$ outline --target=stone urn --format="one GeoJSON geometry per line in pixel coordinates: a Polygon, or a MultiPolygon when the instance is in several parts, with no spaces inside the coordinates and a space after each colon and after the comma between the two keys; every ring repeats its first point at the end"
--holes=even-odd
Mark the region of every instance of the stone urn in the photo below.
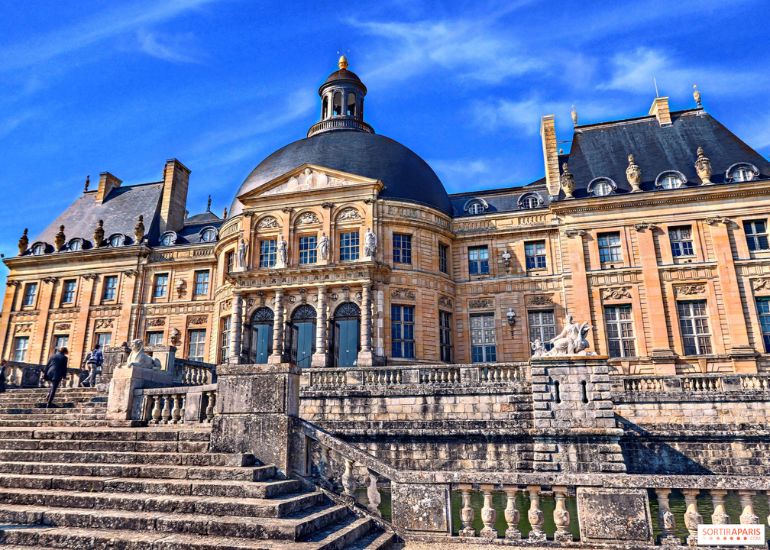
{"type": "Polygon", "coordinates": [[[641,192],[641,184],[642,172],[640,167],[635,163],[634,154],[628,154],[628,165],[626,172],[627,181],[632,188],[632,192],[641,192]]]}
{"type": "Polygon", "coordinates": [[[575,189],[575,183],[574,176],[569,172],[568,163],[565,162],[562,167],[563,169],[562,173],[560,177],[560,183],[562,191],[565,193],[565,198],[570,199],[574,198],[573,194],[575,189]]]}

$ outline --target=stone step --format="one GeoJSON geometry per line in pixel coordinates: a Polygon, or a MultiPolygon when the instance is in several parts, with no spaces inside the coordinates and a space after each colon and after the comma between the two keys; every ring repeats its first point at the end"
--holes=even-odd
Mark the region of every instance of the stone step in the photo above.
{"type": "Polygon", "coordinates": [[[388,550],[399,540],[395,533],[387,531],[376,530],[356,541],[352,545],[347,547],[346,550],[388,550]]]}
{"type": "Polygon", "coordinates": [[[65,409],[50,413],[46,413],[42,412],[18,415],[19,414],[6,414],[0,413],[0,423],[4,424],[4,421],[8,421],[23,420],[32,422],[43,421],[41,422],[56,421],[84,421],[101,420],[105,419],[105,412],[82,412],[77,409],[65,409]]]}
{"type": "Polygon", "coordinates": [[[110,464],[97,464],[16,462],[0,462],[0,474],[33,475],[78,476],[109,477],[182,479],[195,480],[265,481],[275,477],[276,471],[274,466],[237,467],[199,467],[152,465],[110,464]]]}
{"type": "Polygon", "coordinates": [[[64,450],[134,452],[148,452],[187,453],[208,452],[209,440],[193,441],[120,441],[85,440],[39,439],[0,439],[0,450],[64,450]]]}
{"type": "Polygon", "coordinates": [[[237,467],[254,465],[255,461],[253,455],[217,453],[172,453],[140,452],[105,452],[42,450],[0,450],[0,462],[34,462],[57,463],[87,463],[110,464],[148,464],[187,466],[233,466],[237,467]]]}
{"type": "MultiPolygon", "coordinates": [[[[2,398],[4,394],[0,394],[0,406],[4,406],[23,404],[27,404],[31,406],[44,406],[47,400],[47,395],[25,397],[21,396],[8,397],[2,398]]],[[[68,396],[66,400],[56,400],[57,404],[61,406],[74,406],[82,404],[107,405],[107,396],[90,396],[74,397],[68,396]]]]}
{"type": "Polygon", "coordinates": [[[78,427],[83,428],[104,427],[108,426],[106,420],[72,420],[68,419],[62,420],[2,420],[2,427],[15,427],[20,428],[27,427],[32,428],[36,427],[51,428],[59,427],[68,428],[73,428],[78,427]]]}
{"type": "Polygon", "coordinates": [[[318,550],[347,550],[357,541],[364,537],[374,529],[378,529],[373,521],[367,518],[360,518],[356,517],[351,513],[343,522],[316,533],[312,536],[308,538],[306,542],[318,545],[314,547],[318,550]]]}
{"type": "Polygon", "coordinates": [[[299,492],[302,488],[297,480],[276,480],[244,483],[243,481],[220,480],[157,479],[84,476],[65,476],[4,474],[0,479],[0,488],[59,490],[72,491],[138,493],[173,495],[182,495],[238,498],[272,498],[299,492]]]}
{"type": "Polygon", "coordinates": [[[88,406],[68,407],[58,406],[54,408],[35,407],[29,408],[7,407],[0,407],[0,415],[59,415],[67,413],[87,414],[106,413],[106,407],[102,406],[88,406]]]}
{"type": "Polygon", "coordinates": [[[296,541],[338,522],[345,518],[349,512],[344,506],[326,505],[307,510],[300,516],[288,518],[268,518],[237,516],[218,516],[191,514],[160,514],[156,512],[119,511],[108,509],[99,510],[75,508],[57,508],[48,506],[0,505],[0,524],[40,525],[97,529],[112,529],[141,531],[150,530],[177,533],[181,532],[193,534],[254,539],[289,540],[296,541]]]}
{"type": "Polygon", "coordinates": [[[17,429],[0,426],[0,440],[7,439],[74,440],[132,441],[209,441],[211,428],[208,424],[196,424],[194,425],[171,425],[155,426],[151,429],[143,428],[130,428],[100,427],[85,429],[81,427],[59,428],[54,429],[44,428],[23,428],[17,429]]]}
{"type": "Polygon", "coordinates": [[[269,499],[241,498],[236,500],[222,497],[167,495],[151,495],[139,493],[115,493],[107,492],[99,493],[76,491],[16,489],[0,489],[0,502],[18,505],[47,506],[61,508],[117,509],[125,511],[138,511],[168,514],[178,513],[223,516],[283,517],[327,503],[328,499],[321,492],[307,492],[282,495],[269,499]]]}

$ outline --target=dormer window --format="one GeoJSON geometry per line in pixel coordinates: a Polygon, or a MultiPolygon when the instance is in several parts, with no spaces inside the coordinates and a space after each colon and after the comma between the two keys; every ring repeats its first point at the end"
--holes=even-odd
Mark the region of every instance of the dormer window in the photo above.
{"type": "Polygon", "coordinates": [[[541,196],[537,193],[529,193],[521,196],[518,201],[518,204],[521,209],[533,209],[541,207],[543,203],[541,196]]]}
{"type": "Polygon", "coordinates": [[[165,233],[161,236],[160,243],[163,246],[172,246],[176,243],[177,237],[176,232],[170,231],[165,233]]]}
{"type": "Polygon", "coordinates": [[[657,187],[664,189],[675,189],[683,187],[687,181],[685,176],[680,172],[672,170],[660,173],[658,176],[655,183],[657,187]]]}
{"type": "Polygon", "coordinates": [[[597,197],[606,196],[614,192],[616,188],[616,184],[612,179],[605,177],[600,177],[592,180],[589,184],[587,189],[590,194],[597,197]]]}
{"type": "Polygon", "coordinates": [[[201,242],[211,243],[216,241],[217,237],[217,232],[215,228],[211,227],[207,227],[202,230],[201,235],[201,242]]]}
{"type": "Polygon", "coordinates": [[[119,247],[124,245],[126,240],[125,235],[121,234],[114,234],[109,237],[109,245],[112,247],[119,247]]]}
{"type": "Polygon", "coordinates": [[[71,251],[79,251],[83,249],[83,240],[79,238],[75,238],[69,241],[68,248],[71,251]]]}
{"type": "Polygon", "coordinates": [[[729,167],[726,172],[726,181],[735,183],[742,182],[752,181],[758,178],[759,174],[757,167],[749,163],[736,163],[729,167]]]}
{"type": "Polygon", "coordinates": [[[33,255],[38,256],[45,254],[46,250],[46,244],[44,243],[37,243],[35,244],[34,244],[31,250],[33,255]]]}
{"type": "Polygon", "coordinates": [[[480,199],[472,199],[465,203],[464,209],[470,215],[479,215],[484,214],[488,207],[487,202],[480,199]]]}

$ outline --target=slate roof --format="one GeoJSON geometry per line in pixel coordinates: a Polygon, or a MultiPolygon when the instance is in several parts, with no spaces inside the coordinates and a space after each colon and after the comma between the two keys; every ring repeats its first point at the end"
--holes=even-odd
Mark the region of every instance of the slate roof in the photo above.
{"type": "Polygon", "coordinates": [[[694,167],[697,149],[700,145],[711,162],[713,173],[711,180],[715,183],[725,183],[725,171],[734,164],[741,162],[751,163],[760,170],[760,179],[770,178],[770,163],[710,115],[701,109],[671,112],[672,125],[661,127],[654,116],[576,127],[574,132],[571,151],[566,155],[560,155],[559,165],[561,171],[563,162],[567,161],[576,183],[575,197],[587,197],[587,187],[590,181],[598,177],[609,177],[617,184],[617,193],[631,192],[625,173],[628,163],[627,157],[629,153],[634,154],[636,163],[642,170],[642,190],[655,191],[655,179],[661,172],[675,170],[685,175],[689,186],[701,184],[694,167]]]}
{"type": "Polygon", "coordinates": [[[64,225],[67,241],[79,237],[90,243],[93,238],[93,234],[99,220],[104,220],[105,239],[114,234],[119,233],[129,236],[128,244],[133,244],[134,229],[139,215],[143,215],[147,235],[151,243],[158,238],[158,215],[163,183],[159,182],[138,185],[117,187],[111,191],[102,204],[98,204],[95,199],[96,191],[90,191],[82,194],[38,236],[30,240],[30,244],[41,241],[53,244],[60,225],[64,225]]]}
{"type": "Polygon", "coordinates": [[[217,216],[210,212],[203,213],[188,217],[185,221],[184,225],[177,233],[177,244],[197,244],[203,242],[201,239],[201,231],[208,227],[213,227],[217,229],[225,222],[217,216]]]}
{"type": "Polygon", "coordinates": [[[545,177],[526,185],[499,189],[482,190],[449,195],[453,210],[453,217],[474,217],[464,208],[469,201],[476,199],[484,201],[488,207],[485,213],[523,211],[518,202],[521,197],[528,194],[537,193],[543,202],[541,208],[546,208],[550,203],[550,198],[545,185],[545,177]]]}

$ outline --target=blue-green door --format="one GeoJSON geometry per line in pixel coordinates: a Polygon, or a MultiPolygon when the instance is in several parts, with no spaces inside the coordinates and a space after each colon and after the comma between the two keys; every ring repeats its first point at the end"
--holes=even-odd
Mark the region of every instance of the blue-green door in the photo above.
{"type": "Polygon", "coordinates": [[[255,364],[267,364],[269,356],[272,352],[273,328],[272,324],[262,323],[253,325],[252,333],[253,359],[255,364]]]}
{"type": "Polygon", "coordinates": [[[359,337],[360,333],[359,326],[359,321],[356,319],[344,319],[340,320],[335,320],[334,326],[335,334],[335,367],[351,367],[356,365],[359,348],[359,337]]]}
{"type": "Polygon", "coordinates": [[[296,322],[292,324],[292,348],[291,350],[292,360],[299,368],[307,368],[311,366],[314,343],[315,322],[309,321],[304,321],[300,322],[296,322]]]}

